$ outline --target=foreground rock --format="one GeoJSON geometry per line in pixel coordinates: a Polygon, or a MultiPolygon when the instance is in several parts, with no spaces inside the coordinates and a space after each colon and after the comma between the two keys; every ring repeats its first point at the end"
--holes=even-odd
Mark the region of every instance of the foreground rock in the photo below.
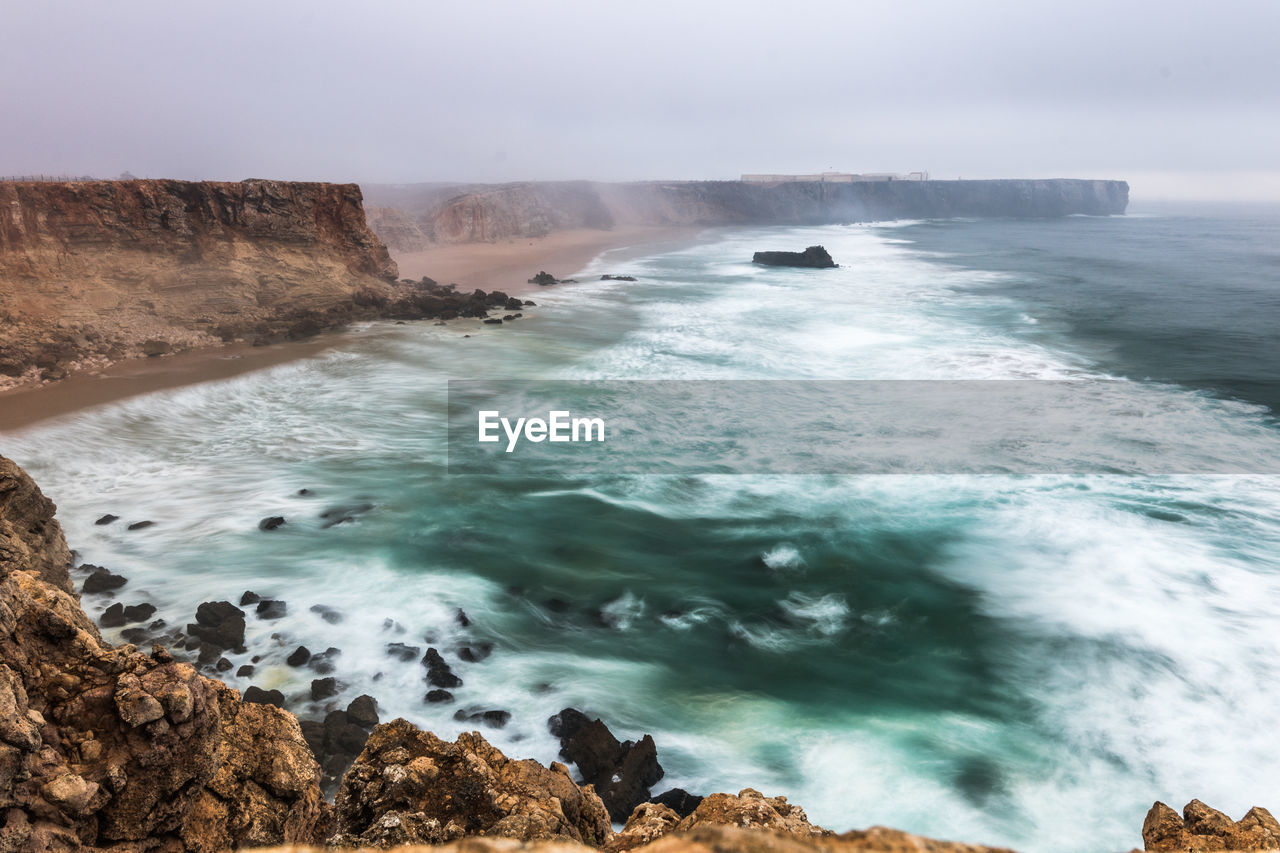
{"type": "Polygon", "coordinates": [[[810,246],[802,252],[768,251],[754,253],[753,263],[771,266],[785,266],[809,268],[833,268],[837,266],[823,246],[810,246]]]}
{"type": "Polygon", "coordinates": [[[214,851],[237,846],[316,842],[328,831],[328,810],[318,789],[319,770],[292,716],[278,709],[243,703],[236,691],[200,675],[159,648],[146,656],[130,646],[109,647],[69,591],[65,568],[69,557],[53,514],[54,507],[16,466],[0,457],[4,488],[0,493],[0,800],[7,809],[0,841],[3,850],[63,850],[115,846],[122,850],[214,851]]]}
{"type": "Polygon", "coordinates": [[[1238,822],[1198,800],[1193,800],[1184,807],[1182,816],[1162,802],[1156,802],[1147,815],[1141,830],[1146,851],[1255,851],[1280,849],[1280,824],[1266,808],[1254,807],[1238,822]]]}
{"type": "Polygon", "coordinates": [[[608,814],[591,786],[578,787],[562,764],[549,769],[532,760],[511,760],[476,733],[464,733],[451,744],[400,719],[375,728],[357,761],[344,778],[336,800],[337,833],[334,840],[344,846],[388,846],[411,843],[439,844],[472,835],[498,836],[522,840],[569,840],[600,847],[611,835],[608,814]]]}

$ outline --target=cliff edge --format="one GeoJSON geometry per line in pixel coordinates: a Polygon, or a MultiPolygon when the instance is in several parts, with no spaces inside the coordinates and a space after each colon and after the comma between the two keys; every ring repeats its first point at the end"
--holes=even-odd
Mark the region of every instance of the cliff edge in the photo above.
{"type": "Polygon", "coordinates": [[[0,380],[58,379],[76,367],[139,355],[151,355],[258,334],[263,324],[304,314],[320,315],[365,293],[384,294],[398,272],[384,244],[367,225],[360,188],[356,185],[249,180],[237,183],[158,180],[0,183],[0,380]]]}

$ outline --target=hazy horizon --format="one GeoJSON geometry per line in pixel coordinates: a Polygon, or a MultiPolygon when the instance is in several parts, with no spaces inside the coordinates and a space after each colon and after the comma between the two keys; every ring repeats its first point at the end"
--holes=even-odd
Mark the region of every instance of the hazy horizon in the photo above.
{"type": "Polygon", "coordinates": [[[824,2],[654,3],[623,8],[575,0],[455,5],[389,2],[366,9],[349,4],[281,2],[262,9],[239,1],[195,10],[148,1],[117,4],[10,3],[4,18],[15,38],[0,58],[9,85],[0,94],[7,127],[0,141],[0,175],[43,173],[237,180],[248,177],[386,183],[557,180],[733,179],[743,172],[928,171],[933,178],[1086,177],[1129,180],[1135,199],[1280,199],[1280,172],[1274,153],[1280,140],[1280,62],[1271,43],[1280,26],[1280,5],[1164,3],[1158,16],[1091,0],[1069,4],[824,2]],[[54,40],[68,49],[50,60],[54,40]]]}

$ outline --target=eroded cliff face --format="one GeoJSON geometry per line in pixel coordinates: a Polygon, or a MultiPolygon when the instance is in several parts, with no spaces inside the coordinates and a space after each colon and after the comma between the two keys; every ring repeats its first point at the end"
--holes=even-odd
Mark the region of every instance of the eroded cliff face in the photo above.
{"type": "Polygon", "coordinates": [[[553,231],[578,228],[608,229],[618,225],[690,226],[819,224],[908,218],[983,217],[1056,217],[1074,214],[1107,215],[1124,213],[1128,202],[1128,184],[1120,180],[999,180],[765,184],[724,181],[618,183],[566,182],[517,183],[484,187],[460,186],[451,196],[436,185],[425,186],[417,197],[406,187],[368,189],[398,214],[373,223],[381,235],[400,246],[408,225],[416,226],[415,245],[481,242],[542,236],[553,231]]]}
{"type": "Polygon", "coordinates": [[[81,364],[210,344],[254,333],[264,323],[299,313],[323,313],[366,292],[383,295],[398,273],[384,244],[366,224],[361,191],[356,185],[251,180],[237,183],[133,180],[54,183],[0,182],[0,378],[58,378],[81,364]]]}

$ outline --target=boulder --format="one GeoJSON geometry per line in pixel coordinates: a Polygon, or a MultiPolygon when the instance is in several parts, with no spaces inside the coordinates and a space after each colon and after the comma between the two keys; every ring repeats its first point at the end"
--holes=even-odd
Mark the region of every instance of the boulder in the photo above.
{"type": "Polygon", "coordinates": [[[273,620],[281,618],[287,615],[287,607],[286,602],[279,600],[263,599],[256,603],[255,614],[260,618],[266,620],[273,620]]]}
{"type": "Polygon", "coordinates": [[[285,517],[281,516],[270,516],[262,519],[258,524],[258,529],[264,531],[273,531],[286,523],[285,517]]]}
{"type": "Polygon", "coordinates": [[[342,846],[390,846],[400,844],[438,844],[477,834],[523,840],[562,840],[602,846],[611,835],[608,813],[592,789],[575,784],[561,764],[549,769],[532,760],[512,761],[477,733],[464,733],[452,744],[401,719],[376,727],[359,757],[344,778],[335,801],[337,824],[336,843],[342,846]]]}
{"type": "Polygon", "coordinates": [[[528,279],[528,283],[543,286],[547,286],[557,284],[558,280],[552,275],[545,271],[541,271],[534,276],[528,279]]]}
{"type": "Polygon", "coordinates": [[[243,647],[246,625],[244,611],[227,601],[200,603],[196,613],[196,622],[187,625],[187,633],[198,638],[205,644],[223,650],[243,647]]]}
{"type": "Polygon", "coordinates": [[[463,683],[462,679],[453,673],[451,668],[435,648],[431,647],[427,651],[422,660],[422,664],[427,668],[427,682],[435,687],[449,689],[461,687],[463,683]]]}
{"type": "Polygon", "coordinates": [[[1267,809],[1255,806],[1238,822],[1198,800],[1193,800],[1185,806],[1181,816],[1163,802],[1156,802],[1148,812],[1142,828],[1145,850],[1162,852],[1226,850],[1239,851],[1280,850],[1280,824],[1267,809]]]}
{"type": "Polygon", "coordinates": [[[119,516],[111,514],[104,514],[95,521],[95,525],[101,526],[110,524],[119,519],[119,516]]]}
{"type": "Polygon", "coordinates": [[[690,793],[680,788],[674,788],[654,797],[651,802],[667,806],[682,818],[691,815],[704,798],[690,793]]]}
{"type": "Polygon", "coordinates": [[[310,651],[304,646],[298,646],[286,659],[287,665],[291,667],[300,667],[306,665],[312,657],[310,651]]]}
{"type": "Polygon", "coordinates": [[[770,266],[784,266],[810,268],[832,268],[837,267],[830,255],[823,246],[809,246],[802,252],[772,251],[755,252],[753,256],[753,263],[770,266]]]}
{"type": "Polygon", "coordinates": [[[93,567],[92,572],[85,579],[82,586],[82,594],[98,594],[108,592],[122,587],[128,582],[126,578],[115,574],[102,567],[93,567]]]}
{"type": "Polygon", "coordinates": [[[147,520],[137,522],[127,525],[127,530],[134,531],[147,528],[154,525],[155,521],[147,520]]]}

